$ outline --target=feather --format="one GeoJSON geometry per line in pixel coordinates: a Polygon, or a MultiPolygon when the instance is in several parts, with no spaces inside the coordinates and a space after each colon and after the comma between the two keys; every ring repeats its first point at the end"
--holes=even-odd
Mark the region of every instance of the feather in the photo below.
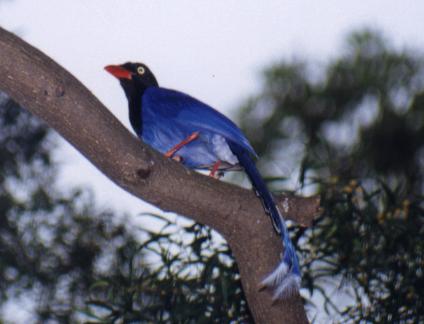
{"type": "Polygon", "coordinates": [[[274,289],[274,299],[285,298],[290,296],[299,291],[300,285],[300,270],[297,256],[286,227],[285,222],[280,213],[271,194],[261,176],[248,152],[237,144],[230,142],[230,147],[237,157],[251,181],[253,186],[263,202],[265,210],[271,216],[274,226],[279,233],[284,247],[284,252],[282,260],[272,273],[271,273],[262,281],[262,285],[274,289]]]}

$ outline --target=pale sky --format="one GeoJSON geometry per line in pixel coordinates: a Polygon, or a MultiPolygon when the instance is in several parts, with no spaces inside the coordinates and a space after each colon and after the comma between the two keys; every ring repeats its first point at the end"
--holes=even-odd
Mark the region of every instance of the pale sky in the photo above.
{"type": "MultiPolygon", "coordinates": [[[[409,1],[378,0],[344,2],[337,0],[308,1],[304,0],[240,1],[219,0],[207,1],[192,0],[164,1],[60,0],[15,0],[0,3],[0,23],[2,27],[19,33],[27,41],[45,52],[75,75],[129,128],[126,99],[116,80],[103,71],[103,66],[130,60],[144,62],[150,66],[163,86],[184,91],[210,104],[222,112],[231,115],[231,109],[256,90],[260,81],[259,73],[264,66],[280,58],[300,57],[319,62],[323,62],[340,51],[343,37],[350,30],[364,26],[381,28],[399,46],[407,45],[424,50],[424,1],[409,1]]],[[[111,206],[122,211],[130,211],[134,214],[146,210],[145,204],[129,195],[115,185],[98,171],[66,143],[62,141],[58,159],[64,166],[59,181],[65,189],[72,184],[86,184],[94,188],[98,202],[103,206],[111,206]]]]}

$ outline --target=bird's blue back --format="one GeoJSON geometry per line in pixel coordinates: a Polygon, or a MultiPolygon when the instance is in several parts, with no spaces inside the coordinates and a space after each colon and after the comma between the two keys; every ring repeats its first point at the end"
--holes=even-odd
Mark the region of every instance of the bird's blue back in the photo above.
{"type": "Polygon", "coordinates": [[[156,149],[163,153],[171,148],[186,138],[194,132],[199,132],[200,136],[198,140],[194,141],[180,149],[177,154],[183,157],[186,165],[194,168],[203,165],[211,165],[218,160],[213,151],[212,143],[214,135],[219,135],[226,139],[236,143],[242,147],[251,154],[257,155],[246,138],[237,126],[225,116],[206,104],[186,94],[173,90],[157,87],[149,87],[144,92],[142,99],[142,136],[144,141],[156,149]]]}

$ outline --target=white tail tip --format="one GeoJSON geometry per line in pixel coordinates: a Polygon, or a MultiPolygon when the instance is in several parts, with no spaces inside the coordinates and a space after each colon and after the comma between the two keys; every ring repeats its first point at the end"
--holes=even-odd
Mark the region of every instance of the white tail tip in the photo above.
{"type": "Polygon", "coordinates": [[[265,278],[262,282],[262,286],[274,289],[273,300],[283,299],[294,295],[300,288],[300,284],[301,280],[299,275],[287,272],[289,271],[288,265],[283,262],[281,262],[276,269],[265,278]]]}

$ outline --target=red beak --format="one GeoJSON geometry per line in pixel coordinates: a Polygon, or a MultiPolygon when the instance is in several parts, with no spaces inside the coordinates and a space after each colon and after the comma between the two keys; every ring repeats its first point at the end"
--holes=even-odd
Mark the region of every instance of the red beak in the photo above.
{"type": "Polygon", "coordinates": [[[114,76],[119,79],[127,79],[131,80],[132,78],[132,73],[121,66],[117,65],[109,65],[105,67],[105,70],[110,73],[114,76]]]}

